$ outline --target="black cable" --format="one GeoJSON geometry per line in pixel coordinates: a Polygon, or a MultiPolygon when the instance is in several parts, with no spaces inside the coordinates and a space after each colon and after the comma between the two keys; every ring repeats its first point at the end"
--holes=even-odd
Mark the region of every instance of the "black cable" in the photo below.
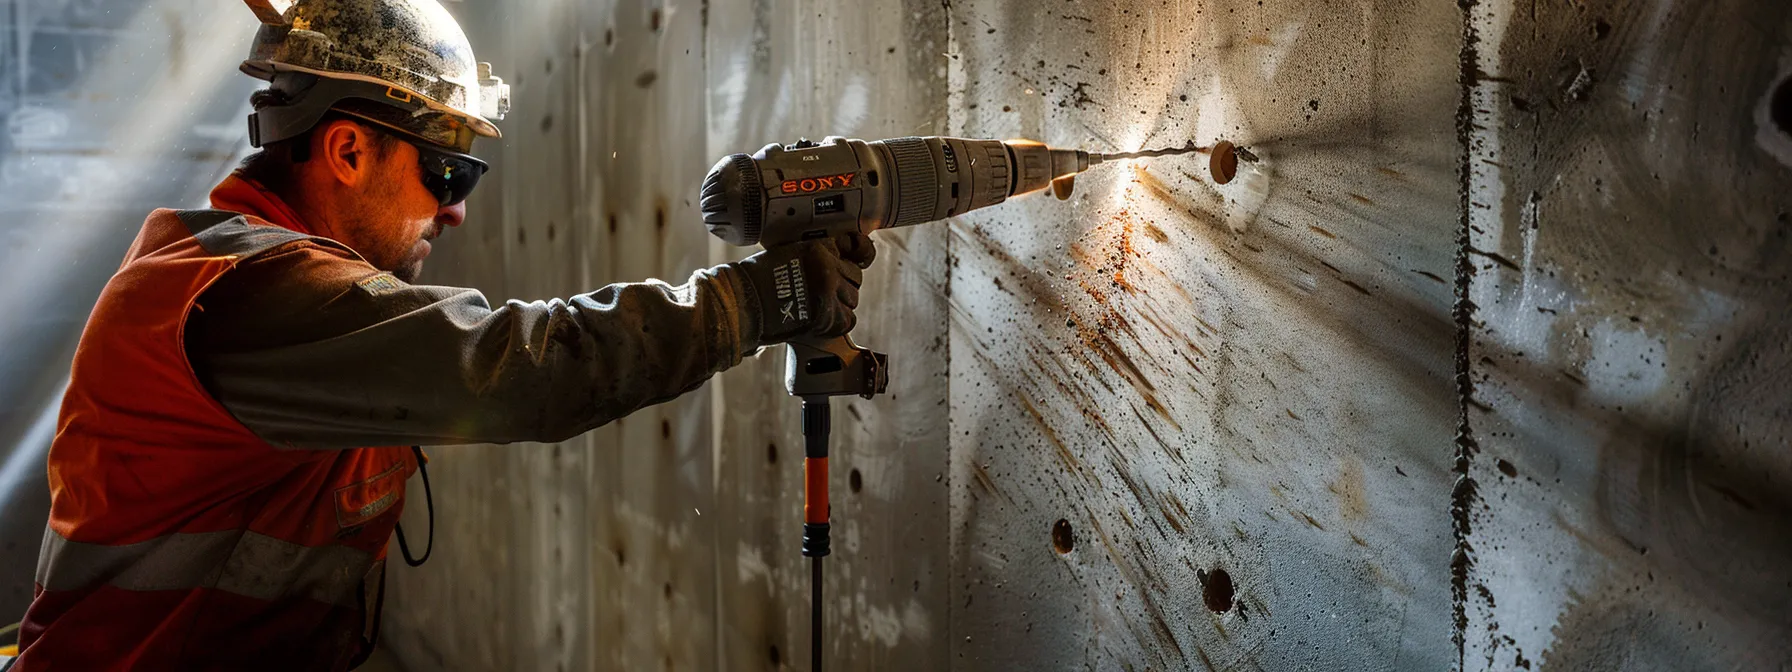
{"type": "Polygon", "coordinates": [[[812,672],[822,672],[823,650],[822,638],[823,626],[822,569],[823,556],[814,556],[812,566],[812,672]]]}
{"type": "Polygon", "coordinates": [[[418,463],[418,469],[425,487],[426,507],[428,514],[428,533],[425,552],[421,558],[413,558],[409,549],[401,524],[395,525],[395,533],[405,562],[412,567],[418,567],[428,560],[433,549],[433,498],[425,465],[425,461],[420,446],[412,446],[413,451],[418,463]]]}
{"type": "Polygon", "coordinates": [[[831,426],[829,401],[826,397],[804,398],[802,409],[803,431],[805,443],[805,508],[815,504],[822,507],[821,522],[811,522],[806,510],[802,553],[815,559],[812,565],[812,672],[821,672],[823,659],[823,588],[822,559],[832,551],[828,519],[831,507],[827,494],[826,463],[831,426]],[[819,475],[812,481],[807,473],[811,462],[818,464],[819,475]],[[810,488],[816,488],[819,492],[809,492],[810,488]]]}

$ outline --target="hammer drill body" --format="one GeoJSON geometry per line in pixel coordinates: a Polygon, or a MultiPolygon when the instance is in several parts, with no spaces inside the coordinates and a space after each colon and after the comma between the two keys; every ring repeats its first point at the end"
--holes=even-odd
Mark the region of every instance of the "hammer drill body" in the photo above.
{"type": "Polygon", "coordinates": [[[1086,170],[1092,163],[1089,152],[1054,149],[1032,142],[961,139],[935,136],[901,138],[868,142],[835,137],[818,144],[807,140],[786,146],[770,144],[754,155],[736,154],[718,161],[703,184],[701,207],[708,230],[732,244],[774,246],[856,230],[864,232],[936,221],[1003,202],[1009,197],[1043,189],[1056,179],[1086,170]]]}
{"type": "MultiPolygon", "coordinates": [[[[856,231],[868,234],[876,230],[932,222],[1004,202],[1007,198],[1056,185],[1059,196],[1067,198],[1072,177],[1104,159],[1081,150],[1053,149],[1034,142],[965,139],[933,136],[870,141],[831,137],[820,143],[805,140],[786,146],[772,143],[753,155],[735,154],[718,161],[703,182],[700,207],[707,227],[716,236],[734,245],[774,247],[856,231]]],[[[854,345],[848,336],[825,341],[792,343],[785,384],[790,394],[806,398],[849,395],[872,396],[883,392],[888,381],[885,356],[854,345]]]]}

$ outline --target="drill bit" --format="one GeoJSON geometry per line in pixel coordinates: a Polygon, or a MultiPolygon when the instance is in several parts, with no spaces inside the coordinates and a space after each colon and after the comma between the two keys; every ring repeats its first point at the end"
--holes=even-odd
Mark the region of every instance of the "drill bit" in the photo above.
{"type": "Polygon", "coordinates": [[[1173,147],[1131,152],[1113,153],[1090,153],[1090,165],[1101,162],[1125,159],[1159,157],[1159,156],[1189,154],[1199,152],[1203,154],[1211,150],[1207,147],[1196,146],[1191,140],[1187,145],[1177,148],[1173,147]]]}

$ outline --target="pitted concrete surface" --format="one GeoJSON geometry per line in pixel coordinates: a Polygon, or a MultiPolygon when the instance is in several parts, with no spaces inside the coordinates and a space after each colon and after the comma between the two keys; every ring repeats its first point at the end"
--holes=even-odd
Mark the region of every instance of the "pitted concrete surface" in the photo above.
{"type": "Polygon", "coordinates": [[[959,133],[1119,150],[1231,139],[1259,157],[1227,185],[1215,185],[1200,157],[1127,162],[1087,173],[1070,203],[1031,198],[954,224],[953,339],[954,595],[955,657],[967,669],[1145,669],[1442,669],[1449,644],[1447,477],[1452,420],[1448,275],[1455,204],[1452,173],[1457,11],[1407,2],[1372,8],[1130,3],[1107,12],[1095,3],[1062,3],[1043,13],[1031,2],[955,5],[959,133]],[[1219,570],[1236,586],[1231,607],[1215,614],[1207,599],[1219,570]],[[1068,520],[1078,543],[1061,555],[1046,541],[1056,519],[1068,520]]]}

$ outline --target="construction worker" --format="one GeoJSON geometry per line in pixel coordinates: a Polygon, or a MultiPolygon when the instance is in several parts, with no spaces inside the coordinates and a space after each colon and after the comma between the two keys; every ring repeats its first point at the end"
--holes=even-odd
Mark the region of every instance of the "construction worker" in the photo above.
{"type": "Polygon", "coordinates": [[[212,210],[153,211],[96,305],[79,344],[48,464],[53,503],[14,670],[347,670],[365,660],[377,635],[387,545],[403,507],[406,480],[423,466],[417,445],[561,441],[695,388],[764,345],[802,336],[836,336],[852,329],[861,275],[875,251],[862,234],[786,248],[697,272],[677,288],[658,281],[612,285],[564,300],[490,304],[475,290],[413,284],[436,237],[463,222],[465,200],[487,166],[468,154],[475,136],[497,137],[509,90],[473,56],[462,30],[436,0],[299,0],[282,14],[264,0],[248,0],[263,22],[243,71],[270,83],[252,97],[251,142],[261,149],[210,193],[212,210]]]}

